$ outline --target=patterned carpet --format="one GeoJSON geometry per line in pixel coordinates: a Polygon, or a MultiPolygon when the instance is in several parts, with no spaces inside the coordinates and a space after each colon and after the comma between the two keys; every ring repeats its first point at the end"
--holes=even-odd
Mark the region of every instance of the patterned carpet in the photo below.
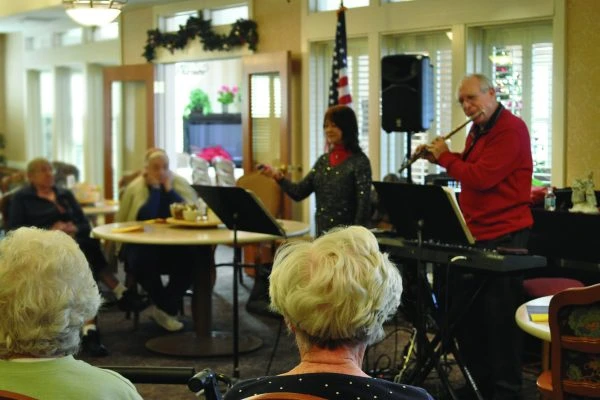
{"type": "MultiPolygon", "coordinates": [[[[110,356],[103,358],[89,358],[81,354],[80,358],[99,366],[131,366],[186,367],[199,371],[207,367],[229,376],[233,374],[233,357],[181,358],[165,356],[151,352],[145,348],[145,341],[166,333],[149,319],[147,313],[141,313],[139,329],[133,330],[133,321],[125,319],[125,314],[114,307],[108,307],[99,314],[99,326],[103,341],[110,351],[110,356]]],[[[265,375],[279,329],[279,320],[268,317],[251,314],[246,311],[244,306],[253,282],[253,278],[245,277],[245,285],[240,287],[240,330],[242,335],[249,334],[259,337],[264,341],[262,347],[252,352],[240,355],[239,370],[242,379],[265,375]]],[[[364,370],[387,378],[392,376],[397,371],[402,359],[402,353],[410,335],[410,325],[399,316],[386,325],[387,337],[380,343],[369,349],[365,361],[364,370]]],[[[219,268],[213,296],[213,329],[220,331],[231,332],[232,322],[232,308],[231,301],[232,277],[231,268],[219,268]]],[[[183,384],[135,384],[144,399],[192,399],[197,397],[183,384]]],[[[293,338],[283,329],[278,347],[270,369],[271,374],[282,373],[292,368],[299,360],[293,338]]],[[[523,400],[537,399],[535,380],[540,371],[539,364],[533,363],[524,368],[524,383],[523,400]]],[[[423,385],[436,399],[443,400],[448,397],[435,370],[429,376],[423,385]]],[[[446,370],[453,387],[462,386],[464,379],[450,358],[446,370]]],[[[186,330],[191,331],[192,327],[189,304],[189,299],[186,299],[185,316],[182,317],[186,330]]],[[[231,260],[231,253],[228,247],[217,251],[217,261],[231,260]]],[[[538,343],[533,343],[531,353],[539,353],[538,343]]]]}

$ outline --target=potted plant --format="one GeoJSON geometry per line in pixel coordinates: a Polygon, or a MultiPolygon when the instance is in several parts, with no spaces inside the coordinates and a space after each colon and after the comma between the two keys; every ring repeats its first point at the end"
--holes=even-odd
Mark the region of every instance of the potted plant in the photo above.
{"type": "Polygon", "coordinates": [[[218,93],[217,101],[221,103],[223,113],[227,113],[229,104],[232,104],[235,100],[239,101],[240,99],[239,89],[237,85],[232,86],[230,87],[226,85],[222,85],[220,89],[217,93],[218,93]]]}
{"type": "Polygon", "coordinates": [[[195,113],[208,114],[212,112],[210,101],[208,94],[201,89],[193,89],[190,93],[189,97],[189,101],[188,105],[184,108],[184,118],[188,118],[191,113],[195,113]]]}

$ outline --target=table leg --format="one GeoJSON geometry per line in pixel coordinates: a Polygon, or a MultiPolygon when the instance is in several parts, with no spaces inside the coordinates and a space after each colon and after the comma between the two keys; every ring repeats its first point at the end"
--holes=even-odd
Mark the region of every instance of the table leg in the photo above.
{"type": "MultiPolygon", "coordinates": [[[[204,258],[200,266],[194,269],[193,281],[192,314],[194,322],[194,332],[177,333],[153,338],[146,342],[146,347],[150,350],[162,354],[187,357],[218,356],[233,355],[233,335],[228,332],[217,332],[211,330],[212,316],[212,294],[211,259],[204,258]]],[[[239,341],[239,353],[246,353],[262,347],[262,340],[252,335],[243,335],[239,341]]]]}

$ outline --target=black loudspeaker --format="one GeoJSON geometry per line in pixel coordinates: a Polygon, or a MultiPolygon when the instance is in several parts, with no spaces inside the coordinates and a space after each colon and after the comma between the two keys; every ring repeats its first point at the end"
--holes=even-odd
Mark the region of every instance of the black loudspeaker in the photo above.
{"type": "Polygon", "coordinates": [[[420,55],[397,54],[383,57],[381,66],[382,76],[381,100],[382,104],[382,127],[387,132],[422,132],[429,129],[433,116],[433,67],[428,56],[420,55]]]}

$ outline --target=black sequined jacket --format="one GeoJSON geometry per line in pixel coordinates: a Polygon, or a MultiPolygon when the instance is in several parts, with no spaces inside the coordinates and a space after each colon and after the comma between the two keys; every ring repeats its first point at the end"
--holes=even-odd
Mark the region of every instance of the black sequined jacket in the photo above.
{"type": "Polygon", "coordinates": [[[281,188],[295,201],[303,200],[314,192],[316,199],[316,232],[318,236],[324,232],[336,226],[343,225],[367,225],[370,217],[370,193],[372,181],[370,162],[364,153],[352,154],[343,162],[336,166],[330,166],[329,156],[327,152],[319,158],[309,173],[299,183],[294,183],[284,178],[279,181],[281,188]]]}

